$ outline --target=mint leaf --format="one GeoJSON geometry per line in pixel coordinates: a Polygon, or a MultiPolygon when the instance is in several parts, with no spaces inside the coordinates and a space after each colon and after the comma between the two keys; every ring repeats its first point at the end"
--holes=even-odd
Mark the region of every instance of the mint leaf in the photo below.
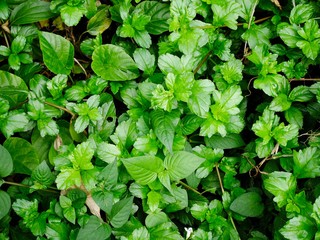
{"type": "Polygon", "coordinates": [[[97,12],[94,16],[90,18],[87,25],[87,29],[88,33],[95,36],[99,34],[101,34],[110,27],[112,21],[111,18],[109,18],[108,8],[107,7],[103,7],[102,9],[97,12]]]}
{"type": "Polygon", "coordinates": [[[291,106],[291,102],[288,98],[287,95],[280,93],[278,96],[274,97],[270,104],[269,109],[276,112],[280,112],[288,110],[291,106]]]}
{"type": "Polygon", "coordinates": [[[4,218],[9,212],[11,207],[11,200],[9,194],[4,191],[0,190],[0,203],[2,207],[1,206],[0,213],[0,220],[4,218]]]}
{"type": "Polygon", "coordinates": [[[291,48],[295,48],[298,41],[299,41],[302,39],[299,35],[298,33],[299,27],[296,25],[291,25],[287,23],[282,23],[277,26],[277,30],[280,37],[284,42],[285,44],[291,48]]]}
{"type": "Polygon", "coordinates": [[[74,169],[81,170],[89,170],[93,168],[94,167],[92,163],[91,162],[92,156],[93,158],[94,151],[91,147],[90,143],[88,142],[84,142],[80,144],[79,144],[68,157],[69,159],[73,164],[74,169]]]}
{"type": "Polygon", "coordinates": [[[316,227],[313,222],[309,218],[300,215],[300,216],[292,218],[286,223],[284,227],[282,227],[279,231],[285,238],[290,239],[313,239],[316,232],[316,227]]]}
{"type": "Polygon", "coordinates": [[[297,125],[299,129],[301,129],[303,125],[303,115],[301,111],[297,108],[291,106],[288,110],[285,111],[285,117],[288,122],[293,125],[297,125]]]}
{"type": "Polygon", "coordinates": [[[139,76],[138,69],[136,64],[130,56],[125,52],[123,48],[110,44],[106,44],[96,48],[93,53],[92,58],[93,60],[91,65],[94,72],[98,75],[107,80],[122,81],[134,79],[139,76]]]}
{"type": "Polygon", "coordinates": [[[70,27],[70,26],[74,26],[78,24],[81,18],[86,11],[86,10],[83,6],[77,5],[79,6],[70,6],[66,4],[60,10],[62,19],[65,24],[70,27]]]}
{"type": "Polygon", "coordinates": [[[76,240],[85,240],[92,237],[93,232],[94,234],[94,238],[98,240],[103,240],[109,238],[109,237],[111,234],[111,228],[108,224],[104,223],[98,218],[95,216],[90,216],[89,220],[85,225],[81,227],[77,236],[76,240]]]}
{"type": "Polygon", "coordinates": [[[270,46],[270,38],[272,37],[272,33],[268,27],[260,26],[262,25],[257,25],[253,24],[250,28],[245,31],[241,36],[244,40],[248,41],[248,43],[251,49],[253,49],[257,46],[265,45],[270,46]]]}
{"type": "Polygon", "coordinates": [[[69,75],[74,64],[74,48],[72,44],[67,40],[59,35],[47,32],[39,32],[40,46],[43,56],[43,60],[45,64],[49,70],[56,74],[64,74],[69,75]]]}
{"type": "Polygon", "coordinates": [[[320,169],[318,161],[319,163],[320,152],[317,148],[313,147],[309,147],[302,150],[299,150],[299,152],[295,151],[293,153],[293,163],[294,161],[293,167],[293,171],[294,175],[298,178],[314,178],[320,176],[320,169]]]}
{"type": "Polygon", "coordinates": [[[133,202],[133,197],[128,197],[130,198],[125,198],[114,204],[111,211],[110,218],[110,222],[113,227],[118,228],[122,227],[128,220],[131,213],[132,206],[133,202]]]}
{"type": "MultiPolygon", "coordinates": [[[[0,163],[1,161],[0,177],[3,178],[8,176],[12,173],[13,169],[13,161],[11,156],[9,152],[6,148],[1,145],[0,146],[0,163]]],[[[0,218],[1,220],[1,216],[0,218]]]]}
{"type": "Polygon", "coordinates": [[[275,172],[270,173],[263,183],[266,190],[273,194],[275,197],[273,198],[274,202],[276,202],[279,208],[280,208],[286,205],[289,200],[292,199],[295,193],[297,183],[295,178],[291,173],[285,172],[279,172],[275,171],[275,172]]]}
{"type": "Polygon", "coordinates": [[[47,161],[44,161],[36,167],[32,172],[31,176],[33,180],[37,181],[37,182],[46,186],[49,186],[54,183],[55,177],[51,171],[49,167],[46,162],[47,161]]]}
{"type": "Polygon", "coordinates": [[[178,151],[180,152],[175,152],[167,156],[164,160],[164,166],[169,175],[171,180],[173,181],[177,181],[187,177],[199,167],[201,163],[205,161],[205,159],[197,156],[191,153],[183,151],[178,151]]]}
{"type": "Polygon", "coordinates": [[[150,75],[152,74],[155,68],[155,56],[150,53],[147,49],[138,48],[134,51],[133,56],[133,57],[139,69],[145,72],[145,74],[150,75]]]}
{"type": "Polygon", "coordinates": [[[133,157],[131,158],[121,159],[127,170],[134,180],[139,183],[145,185],[151,183],[157,178],[157,174],[163,170],[164,169],[163,165],[163,161],[159,158],[154,156],[141,156],[139,157],[133,157]]]}
{"type": "Polygon", "coordinates": [[[71,187],[76,186],[81,186],[81,178],[80,171],[72,168],[64,168],[66,169],[61,169],[61,171],[56,178],[55,182],[57,183],[57,188],[63,190],[65,190],[71,187]]]}
{"type": "Polygon", "coordinates": [[[312,5],[310,4],[298,4],[291,10],[289,19],[292,24],[300,24],[305,22],[309,19],[311,18],[314,13],[314,9],[312,5]]]}
{"type": "Polygon", "coordinates": [[[239,196],[234,200],[232,202],[230,206],[230,209],[235,212],[243,216],[248,217],[256,217],[260,216],[263,212],[264,208],[264,204],[263,206],[262,201],[261,195],[256,192],[248,192],[239,196]]]}
{"type": "Polygon", "coordinates": [[[241,5],[234,1],[228,0],[227,1],[215,3],[212,4],[211,7],[214,14],[214,18],[213,23],[216,26],[223,26],[225,25],[230,28],[234,30],[238,29],[237,28],[237,19],[241,13],[241,5]]]}
{"type": "Polygon", "coordinates": [[[151,119],[154,130],[155,133],[160,142],[171,152],[173,147],[173,142],[175,133],[175,129],[179,121],[179,113],[173,111],[169,113],[162,110],[154,110],[151,114],[151,119]]]}
{"type": "Polygon", "coordinates": [[[292,101],[302,102],[306,102],[312,99],[313,98],[313,94],[310,92],[309,87],[305,86],[298,86],[293,89],[292,90],[289,95],[289,99],[292,101]]]}

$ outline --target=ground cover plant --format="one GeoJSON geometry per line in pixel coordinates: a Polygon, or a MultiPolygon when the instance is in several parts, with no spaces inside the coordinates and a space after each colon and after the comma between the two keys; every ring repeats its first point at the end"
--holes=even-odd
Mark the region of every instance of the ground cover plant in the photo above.
{"type": "Polygon", "coordinates": [[[1,37],[0,48],[0,239],[131,239],[199,239],[320,239],[320,81],[319,70],[320,32],[319,25],[320,1],[296,0],[289,1],[265,0],[178,0],[166,1],[120,0],[105,1],[85,0],[1,0],[0,5],[1,37]]]}

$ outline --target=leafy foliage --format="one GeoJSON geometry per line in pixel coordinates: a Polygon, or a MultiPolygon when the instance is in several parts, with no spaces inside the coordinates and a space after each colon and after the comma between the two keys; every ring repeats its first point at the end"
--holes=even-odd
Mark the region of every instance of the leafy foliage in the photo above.
{"type": "Polygon", "coordinates": [[[320,134],[319,130],[320,110],[320,89],[318,67],[320,60],[319,1],[181,0],[164,1],[130,0],[97,1],[93,0],[2,0],[0,4],[1,37],[0,46],[0,206],[0,239],[154,239],[320,239],[320,134]]]}

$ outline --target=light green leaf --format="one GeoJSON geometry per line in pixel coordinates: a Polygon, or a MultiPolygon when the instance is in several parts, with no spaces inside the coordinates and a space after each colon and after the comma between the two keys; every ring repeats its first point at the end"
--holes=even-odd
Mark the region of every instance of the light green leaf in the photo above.
{"type": "Polygon", "coordinates": [[[297,217],[295,217],[291,219],[286,223],[284,227],[282,227],[279,231],[286,239],[295,240],[303,239],[308,240],[314,239],[314,234],[317,232],[316,227],[314,223],[308,218],[304,216],[300,215],[297,217]]]}
{"type": "Polygon", "coordinates": [[[59,74],[54,77],[53,77],[51,81],[48,81],[47,84],[46,84],[49,91],[53,97],[53,99],[57,99],[63,95],[63,89],[67,87],[68,76],[66,75],[59,74]]]}
{"type": "Polygon", "coordinates": [[[91,162],[92,156],[93,158],[94,151],[91,146],[89,142],[84,142],[82,143],[77,145],[77,146],[69,156],[69,160],[73,163],[73,167],[78,170],[88,170],[93,169],[94,166],[93,165],[91,162]]]}
{"type": "Polygon", "coordinates": [[[108,239],[111,234],[111,227],[107,224],[101,221],[98,217],[94,216],[90,216],[89,220],[85,225],[81,227],[77,236],[76,240],[86,240],[92,238],[94,232],[94,239],[97,240],[103,240],[108,239]]]}
{"type": "Polygon", "coordinates": [[[164,146],[171,152],[173,147],[173,143],[175,131],[175,129],[179,121],[179,112],[175,112],[173,111],[169,113],[162,110],[154,110],[151,114],[151,119],[154,131],[157,137],[164,146]]]}
{"type": "Polygon", "coordinates": [[[253,11],[255,6],[258,1],[246,0],[236,0],[236,2],[237,2],[241,5],[241,9],[240,16],[241,17],[248,23],[249,23],[252,12],[253,11]]]}
{"type": "Polygon", "coordinates": [[[67,40],[61,36],[53,33],[45,32],[39,32],[40,46],[43,56],[43,60],[45,64],[49,70],[56,74],[64,74],[69,75],[74,64],[74,48],[72,44],[67,40]]]}
{"type": "Polygon", "coordinates": [[[121,155],[121,151],[116,145],[105,143],[107,142],[103,142],[98,145],[97,150],[98,157],[102,160],[110,164],[110,163],[114,162],[115,159],[121,155]]]}
{"type": "Polygon", "coordinates": [[[140,227],[142,228],[135,229],[132,234],[132,240],[139,240],[141,239],[148,240],[150,239],[150,235],[146,227],[140,227]]]}
{"type": "Polygon", "coordinates": [[[0,206],[1,204],[0,213],[0,220],[9,213],[11,206],[11,200],[9,194],[4,191],[0,190],[0,206]]]}
{"type": "Polygon", "coordinates": [[[288,141],[289,141],[298,136],[298,129],[297,125],[290,125],[284,126],[284,125],[282,122],[280,125],[274,128],[273,132],[273,136],[275,140],[283,146],[286,146],[288,141]]]}
{"type": "Polygon", "coordinates": [[[96,48],[93,53],[92,58],[93,60],[91,66],[94,72],[98,75],[107,80],[120,81],[131,80],[137,78],[139,75],[138,68],[136,64],[131,57],[127,54],[123,48],[110,44],[106,44],[96,48]]]}
{"type": "Polygon", "coordinates": [[[239,196],[234,200],[232,202],[230,206],[230,209],[235,212],[243,216],[248,217],[257,217],[261,215],[264,209],[264,204],[263,206],[261,195],[256,192],[248,192],[239,196]]]}
{"type": "Polygon", "coordinates": [[[248,41],[248,43],[251,49],[254,49],[256,46],[261,45],[265,45],[270,46],[270,41],[268,40],[272,37],[272,33],[271,30],[267,27],[266,27],[259,25],[253,24],[250,28],[245,31],[241,36],[244,40],[248,41]]]}
{"type": "Polygon", "coordinates": [[[46,162],[47,161],[42,161],[42,163],[37,166],[32,172],[31,176],[33,180],[37,181],[37,182],[46,186],[49,186],[54,183],[55,177],[51,171],[49,167],[46,162]]]}
{"type": "Polygon", "coordinates": [[[212,4],[211,7],[214,14],[213,24],[218,27],[226,25],[228,27],[234,30],[238,29],[237,28],[237,19],[241,13],[241,5],[234,1],[230,0],[225,0],[227,1],[212,4]]]}
{"type": "Polygon", "coordinates": [[[50,9],[50,2],[41,1],[37,0],[30,0],[22,3],[13,9],[10,16],[10,24],[13,25],[20,25],[33,23],[41,21],[46,20],[54,16],[50,9]]]}
{"type": "Polygon", "coordinates": [[[311,18],[314,13],[314,9],[313,5],[309,4],[298,4],[291,10],[289,19],[292,24],[300,24],[305,22],[311,18]]]}
{"type": "Polygon", "coordinates": [[[66,25],[70,27],[71,26],[75,26],[79,23],[81,18],[84,14],[86,11],[86,9],[84,7],[80,6],[70,6],[67,4],[66,4],[60,9],[61,17],[61,18],[66,25]]]}
{"type": "Polygon", "coordinates": [[[295,48],[298,41],[302,40],[297,31],[299,29],[297,25],[291,25],[287,23],[280,23],[277,27],[277,31],[280,37],[284,42],[285,44],[291,48],[295,48]]]}
{"type": "Polygon", "coordinates": [[[148,207],[149,207],[151,212],[155,212],[158,209],[160,201],[162,198],[162,197],[159,192],[154,191],[150,191],[147,196],[147,201],[148,207]]]}
{"type": "Polygon", "coordinates": [[[320,195],[315,201],[313,205],[313,214],[312,212],[311,217],[313,217],[318,225],[320,224],[320,195]]]}
{"type": "Polygon", "coordinates": [[[163,165],[163,161],[159,158],[155,156],[138,156],[140,157],[135,157],[123,159],[121,159],[126,168],[129,173],[137,183],[144,185],[151,183],[157,178],[157,174],[163,170],[164,169],[163,165]]]}
{"type": "Polygon", "coordinates": [[[312,42],[307,41],[303,40],[298,41],[296,45],[301,49],[305,56],[313,60],[315,60],[317,58],[319,51],[320,48],[319,47],[320,40],[318,39],[312,42]]]}
{"type": "Polygon", "coordinates": [[[131,213],[132,206],[133,202],[133,197],[128,197],[130,198],[125,198],[114,204],[111,211],[110,217],[110,221],[111,225],[115,228],[119,228],[123,226],[128,220],[131,213]]]}
{"type": "Polygon", "coordinates": [[[108,9],[109,8],[105,7],[100,10],[88,21],[87,28],[87,32],[92,35],[97,36],[95,35],[101,34],[107,29],[110,27],[112,21],[110,17],[109,19],[109,14],[108,9]]]}
{"type": "Polygon", "coordinates": [[[191,89],[192,93],[188,100],[188,106],[192,112],[198,116],[203,118],[206,117],[207,113],[208,113],[211,102],[210,96],[212,92],[214,89],[214,83],[209,80],[197,80],[199,81],[195,81],[191,89]]]}
{"type": "Polygon", "coordinates": [[[278,96],[274,97],[270,104],[269,109],[276,112],[280,112],[288,110],[291,106],[291,102],[285,94],[281,93],[278,96]]]}
{"type": "Polygon", "coordinates": [[[11,155],[13,162],[14,169],[14,173],[17,173],[26,174],[30,175],[34,169],[38,166],[40,162],[37,154],[35,150],[29,142],[21,138],[13,137],[11,137],[5,141],[3,145],[8,151],[11,155]],[[19,149],[19,151],[16,150],[19,149]]]}
{"type": "Polygon", "coordinates": [[[60,173],[58,175],[55,181],[57,184],[57,188],[61,190],[65,190],[71,187],[76,186],[80,187],[82,183],[81,180],[81,178],[80,171],[72,168],[65,168],[67,169],[62,169],[60,173]]]}
{"type": "Polygon", "coordinates": [[[26,38],[22,36],[18,36],[16,37],[15,37],[11,44],[11,50],[13,54],[17,54],[21,52],[24,48],[26,44],[26,38]]]}
{"type": "Polygon", "coordinates": [[[1,85],[0,92],[0,97],[5,99],[10,102],[9,103],[11,107],[15,106],[19,103],[24,101],[27,99],[28,89],[28,88],[24,81],[19,77],[15,75],[5,71],[0,70],[0,87],[1,85]]]}
{"type": "Polygon", "coordinates": [[[293,153],[293,173],[298,179],[303,178],[312,178],[319,177],[320,175],[320,163],[319,165],[320,157],[320,150],[314,147],[309,147],[302,150],[299,150],[299,152],[295,151],[293,153]]]}
{"type": "Polygon", "coordinates": [[[82,133],[88,126],[90,122],[90,120],[89,116],[85,115],[81,115],[83,116],[78,116],[75,122],[74,126],[74,130],[78,133],[82,133]]]}
{"type": "Polygon", "coordinates": [[[275,196],[273,199],[277,204],[279,208],[285,206],[290,199],[293,199],[296,190],[297,182],[295,178],[291,173],[287,172],[280,172],[276,171],[271,173],[269,173],[267,178],[263,181],[264,187],[271,193],[275,196]]]}
{"type": "Polygon", "coordinates": [[[9,17],[9,9],[8,5],[6,1],[1,1],[0,4],[0,19],[5,20],[9,17]]]}
{"type": "Polygon", "coordinates": [[[54,120],[50,118],[44,117],[46,118],[41,118],[37,121],[37,125],[41,135],[43,137],[47,135],[51,136],[55,136],[59,133],[59,129],[58,126],[54,120]]]}
{"type": "Polygon", "coordinates": [[[197,155],[184,151],[178,151],[180,152],[175,152],[167,156],[164,160],[164,166],[167,170],[172,181],[177,181],[187,177],[199,167],[201,163],[205,161],[205,159],[197,156],[197,155]]]}
{"type": "Polygon", "coordinates": [[[133,57],[139,69],[143,71],[147,74],[149,75],[153,73],[155,66],[155,56],[150,53],[147,49],[139,48],[138,48],[134,51],[133,56],[133,57]]]}
{"type": "MultiPolygon", "coordinates": [[[[0,172],[0,177],[3,178],[8,176],[12,173],[13,169],[13,161],[11,156],[9,152],[6,148],[1,145],[0,146],[0,161],[1,165],[0,172]]],[[[0,218],[1,220],[1,216],[0,218]]]]}
{"type": "Polygon", "coordinates": [[[45,234],[48,239],[68,239],[69,237],[70,231],[70,227],[65,222],[61,222],[57,223],[54,222],[52,223],[47,224],[45,234]]]}

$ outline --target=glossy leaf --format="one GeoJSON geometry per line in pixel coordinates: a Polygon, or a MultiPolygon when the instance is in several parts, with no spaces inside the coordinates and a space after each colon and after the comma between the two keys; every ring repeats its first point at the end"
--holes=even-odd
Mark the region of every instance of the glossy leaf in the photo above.
{"type": "Polygon", "coordinates": [[[40,46],[43,56],[43,60],[45,64],[49,70],[56,74],[64,74],[69,75],[74,64],[74,47],[69,41],[62,37],[56,34],[47,32],[39,32],[40,46]]]}
{"type": "Polygon", "coordinates": [[[248,192],[239,196],[231,203],[230,208],[233,211],[237,213],[246,217],[257,217],[261,215],[264,209],[264,205],[262,203],[262,199],[260,195],[256,192],[248,192]]]}
{"type": "Polygon", "coordinates": [[[110,222],[113,227],[118,228],[122,227],[128,220],[129,217],[131,213],[131,210],[133,202],[133,197],[128,197],[130,198],[125,198],[113,205],[110,217],[110,222]]]}
{"type": "Polygon", "coordinates": [[[9,194],[4,191],[0,190],[0,203],[2,207],[1,206],[0,213],[0,220],[9,213],[11,206],[11,200],[9,194]]]}
{"type": "Polygon", "coordinates": [[[0,177],[3,178],[8,176],[12,173],[13,169],[13,161],[11,156],[9,152],[6,148],[1,145],[0,146],[0,158],[1,166],[2,166],[0,170],[0,177]]]}
{"type": "Polygon", "coordinates": [[[95,36],[96,35],[101,34],[110,27],[112,21],[111,20],[108,16],[108,8],[104,8],[99,11],[88,21],[87,28],[88,33],[95,36]]]}
{"type": "Polygon", "coordinates": [[[80,230],[77,236],[76,240],[84,240],[90,238],[92,238],[92,234],[94,233],[94,238],[98,240],[103,240],[108,238],[111,234],[111,228],[108,224],[104,223],[98,218],[95,216],[90,216],[89,220],[80,230]]]}
{"type": "Polygon", "coordinates": [[[135,79],[139,76],[138,72],[138,68],[136,64],[130,56],[125,52],[123,48],[110,44],[106,44],[96,48],[93,53],[92,58],[93,60],[91,65],[94,72],[98,75],[107,80],[118,81],[122,81],[135,79]]]}

